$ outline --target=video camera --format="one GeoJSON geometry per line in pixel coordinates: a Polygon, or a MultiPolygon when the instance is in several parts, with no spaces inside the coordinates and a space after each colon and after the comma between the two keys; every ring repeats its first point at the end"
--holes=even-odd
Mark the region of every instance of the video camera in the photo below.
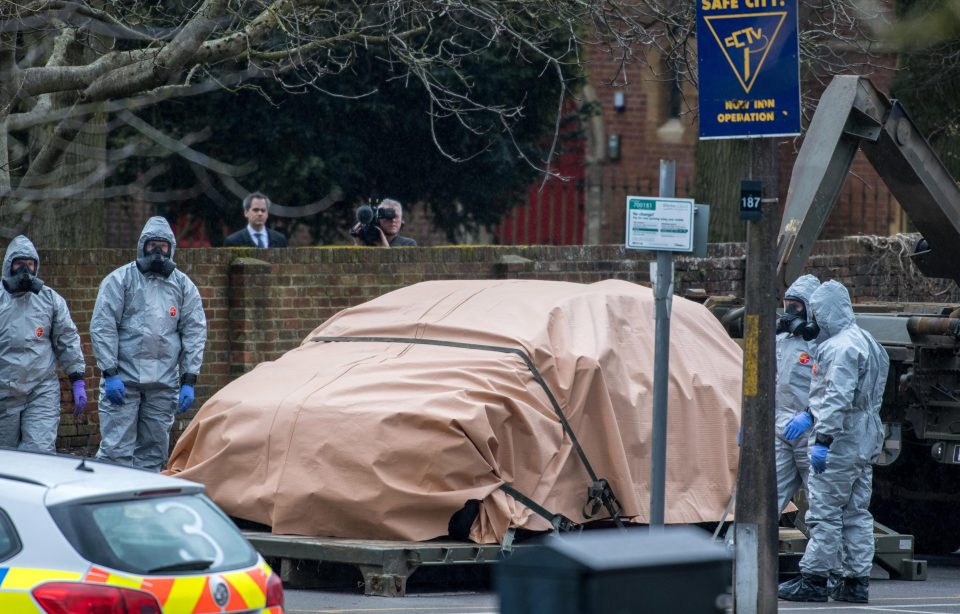
{"type": "Polygon", "coordinates": [[[372,246],[381,245],[380,232],[378,224],[381,219],[385,219],[390,220],[396,218],[397,213],[396,210],[390,207],[382,207],[378,204],[366,204],[357,208],[356,213],[356,219],[360,226],[356,229],[351,231],[351,235],[358,237],[366,244],[372,246]]]}

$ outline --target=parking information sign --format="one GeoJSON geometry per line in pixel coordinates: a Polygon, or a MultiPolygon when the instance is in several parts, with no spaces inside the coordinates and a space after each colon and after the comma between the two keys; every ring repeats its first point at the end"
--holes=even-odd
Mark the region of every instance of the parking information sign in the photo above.
{"type": "Polygon", "coordinates": [[[698,0],[697,23],[700,139],[709,139],[794,135],[800,133],[800,97],[798,49],[797,0],[698,0]]]}
{"type": "Polygon", "coordinates": [[[693,199],[686,199],[628,196],[627,201],[626,236],[626,248],[631,249],[690,252],[693,248],[693,231],[694,203],[693,199]]]}

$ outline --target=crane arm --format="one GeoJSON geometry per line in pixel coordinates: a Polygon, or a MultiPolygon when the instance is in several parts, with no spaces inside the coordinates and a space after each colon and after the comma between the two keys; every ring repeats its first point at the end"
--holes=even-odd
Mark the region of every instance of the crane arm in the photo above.
{"type": "Polygon", "coordinates": [[[840,191],[857,150],[861,149],[925,240],[912,257],[923,274],[932,277],[945,277],[960,281],[957,251],[960,244],[960,188],[898,102],[887,98],[867,78],[855,76],[836,76],[829,84],[821,98],[801,147],[789,185],[786,205],[778,239],[778,278],[784,289],[799,276],[839,197],[840,191]]]}

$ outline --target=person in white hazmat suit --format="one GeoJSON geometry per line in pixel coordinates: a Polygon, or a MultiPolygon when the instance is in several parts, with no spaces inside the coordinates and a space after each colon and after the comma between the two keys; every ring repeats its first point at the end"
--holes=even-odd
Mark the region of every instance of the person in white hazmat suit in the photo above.
{"type": "Polygon", "coordinates": [[[60,418],[60,381],[57,374],[57,363],[70,378],[74,401],[74,416],[83,413],[87,400],[84,379],[85,367],[79,334],[63,298],[38,278],[40,259],[34,244],[26,237],[21,235],[14,238],[7,248],[2,267],[3,290],[0,294],[0,445],[25,450],[54,453],[60,418]]]}
{"type": "Polygon", "coordinates": [[[146,223],[138,242],[136,260],[113,271],[101,283],[91,321],[91,335],[94,353],[102,375],[98,405],[100,417],[101,444],[96,457],[152,471],[160,471],[168,458],[170,430],[176,414],[187,411],[193,403],[196,382],[202,362],[207,332],[206,320],[199,292],[187,275],[177,269],[173,258],[176,244],[172,229],[163,217],[152,217],[146,223]]]}
{"type": "Polygon", "coordinates": [[[782,512],[801,486],[806,486],[809,463],[807,438],[801,437],[813,424],[813,417],[808,408],[810,384],[819,328],[811,319],[809,304],[810,298],[821,282],[813,275],[804,275],[797,279],[784,294],[784,314],[778,321],[776,341],[777,368],[775,401],[776,409],[775,417],[776,427],[775,453],[777,474],[778,512],[782,512]]]}
{"type": "Polygon", "coordinates": [[[863,603],[868,602],[869,578],[874,552],[873,519],[868,510],[872,487],[872,463],[879,457],[883,442],[883,429],[879,414],[889,363],[887,353],[871,335],[856,325],[849,293],[841,283],[830,280],[816,290],[810,300],[812,315],[825,337],[816,350],[810,393],[810,409],[814,421],[809,452],[811,472],[808,478],[809,509],[805,519],[811,535],[800,563],[801,575],[780,585],[777,595],[782,599],[796,601],[827,601],[828,596],[840,601],[863,603]],[[828,575],[839,559],[842,577],[832,588],[828,588],[828,575]]]}

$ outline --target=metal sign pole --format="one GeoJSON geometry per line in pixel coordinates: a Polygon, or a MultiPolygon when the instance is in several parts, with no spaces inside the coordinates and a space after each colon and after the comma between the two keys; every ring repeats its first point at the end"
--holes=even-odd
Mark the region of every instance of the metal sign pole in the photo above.
{"type": "MultiPolygon", "coordinates": [[[[652,433],[650,508],[650,528],[664,526],[666,453],[669,367],[670,314],[673,290],[673,255],[671,251],[659,250],[651,271],[655,302],[655,331],[652,433]]],[[[675,193],[675,161],[660,160],[660,197],[674,198],[675,193]]]]}

